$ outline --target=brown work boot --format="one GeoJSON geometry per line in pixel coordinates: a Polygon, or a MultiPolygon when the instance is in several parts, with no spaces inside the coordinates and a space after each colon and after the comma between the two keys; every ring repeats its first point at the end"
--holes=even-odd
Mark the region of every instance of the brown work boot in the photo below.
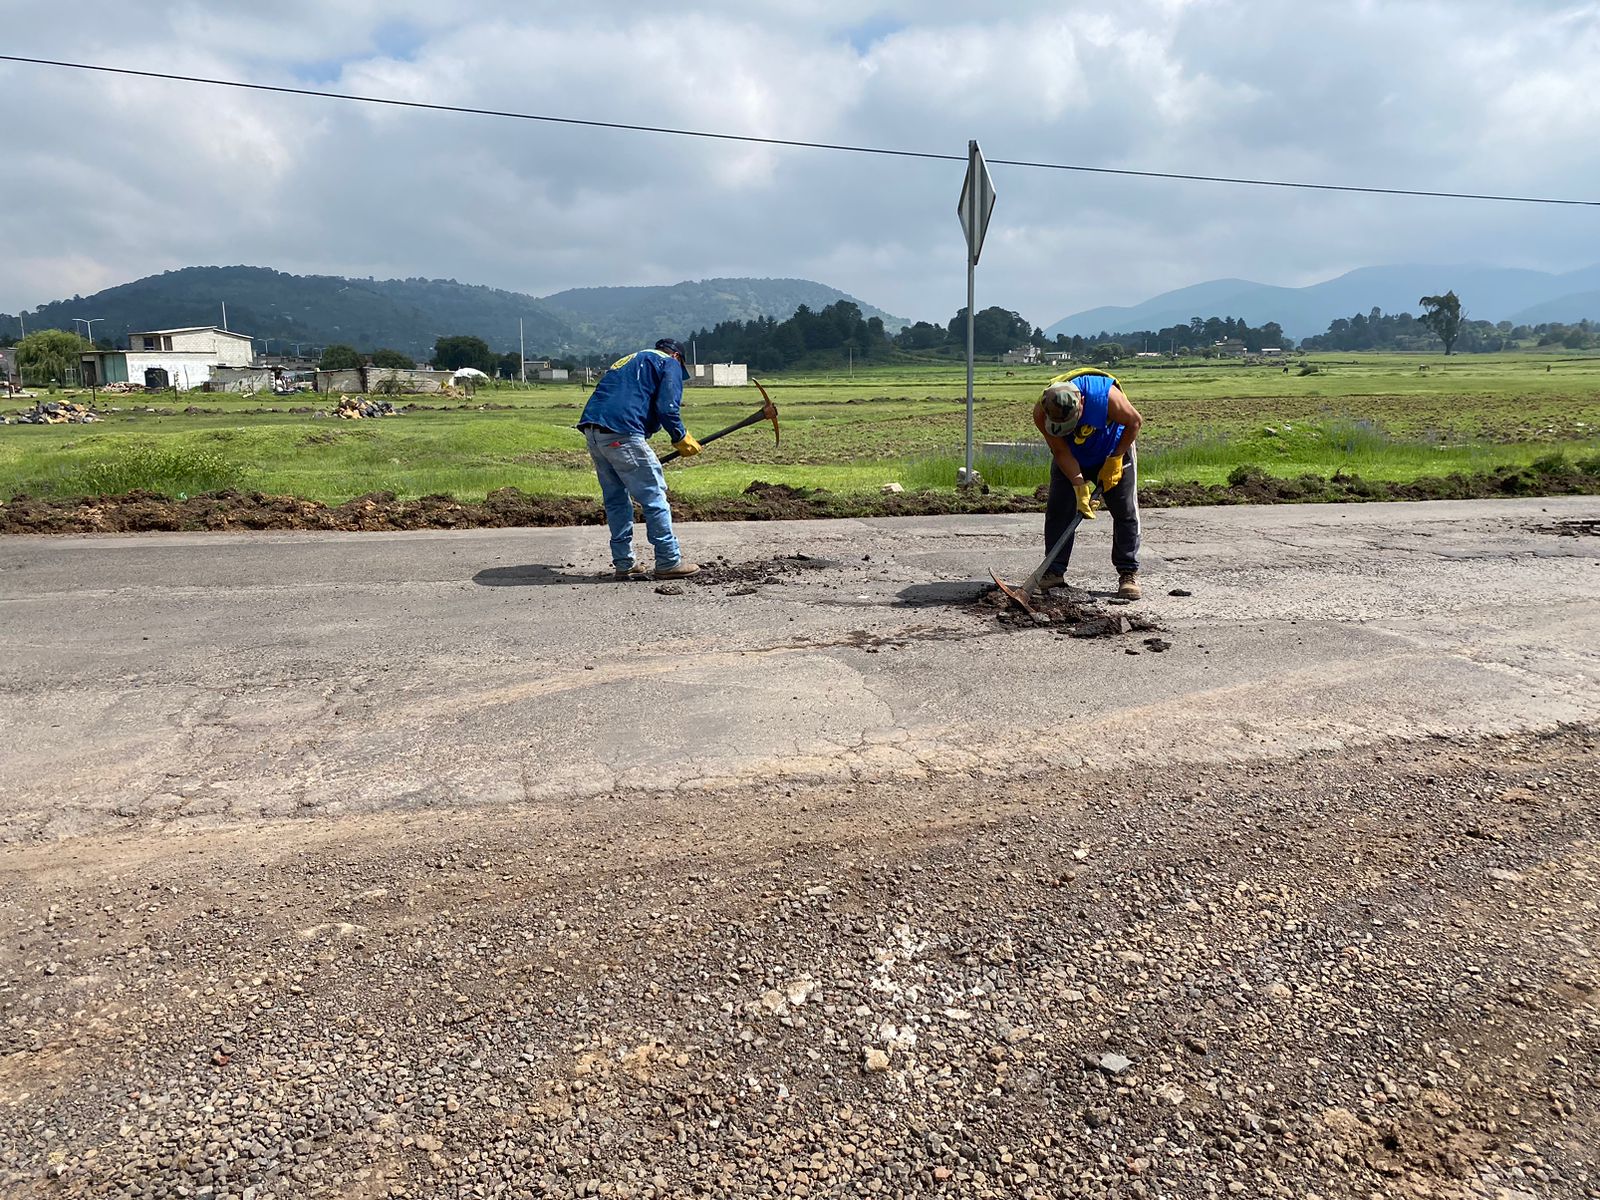
{"type": "Polygon", "coordinates": [[[1138,581],[1137,572],[1121,572],[1119,576],[1119,582],[1117,593],[1119,598],[1130,600],[1140,600],[1142,593],[1138,581]]]}
{"type": "Polygon", "coordinates": [[[650,573],[643,565],[637,563],[626,569],[614,568],[614,579],[619,582],[642,581],[648,578],[650,573]]]}
{"type": "Polygon", "coordinates": [[[683,561],[681,561],[673,566],[662,569],[658,568],[654,573],[654,578],[658,580],[684,578],[698,573],[701,569],[699,565],[683,561]]]}
{"type": "Polygon", "coordinates": [[[1047,572],[1039,581],[1038,588],[1039,592],[1046,592],[1064,585],[1064,578],[1062,574],[1057,572],[1047,572]]]}

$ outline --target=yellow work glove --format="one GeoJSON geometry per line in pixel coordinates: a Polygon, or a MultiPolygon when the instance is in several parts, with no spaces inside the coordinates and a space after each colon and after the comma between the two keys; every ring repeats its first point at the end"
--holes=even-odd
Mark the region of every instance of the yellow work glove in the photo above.
{"type": "Polygon", "coordinates": [[[702,446],[692,435],[686,432],[683,438],[673,443],[674,448],[682,457],[691,457],[701,452],[702,446]]]}
{"type": "Polygon", "coordinates": [[[1095,513],[1091,504],[1091,486],[1087,479],[1082,482],[1073,486],[1076,498],[1078,512],[1086,519],[1095,519],[1095,513]]]}
{"type": "Polygon", "coordinates": [[[1115,456],[1105,461],[1099,473],[1098,478],[1103,493],[1108,493],[1118,486],[1123,476],[1123,463],[1120,456],[1115,456]]]}

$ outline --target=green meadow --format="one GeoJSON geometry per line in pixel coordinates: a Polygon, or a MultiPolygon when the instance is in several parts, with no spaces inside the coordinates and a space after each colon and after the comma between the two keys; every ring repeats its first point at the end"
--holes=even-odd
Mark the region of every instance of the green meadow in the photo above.
{"type": "MultiPolygon", "coordinates": [[[[106,420],[91,425],[0,427],[0,498],[21,494],[58,498],[149,490],[176,497],[232,488],[336,503],[378,490],[404,497],[444,494],[471,501],[507,485],[535,495],[598,496],[576,421],[587,392],[571,384],[483,387],[471,398],[396,398],[409,409],[398,417],[346,422],[327,414],[331,398],[173,394],[98,397],[106,420]]],[[[1242,465],[1279,477],[1344,472],[1389,482],[1523,465],[1553,456],[1590,461],[1600,452],[1600,356],[1566,352],[1468,356],[1368,354],[1293,356],[1281,366],[1136,361],[1115,370],[1146,423],[1140,442],[1142,481],[1220,483],[1242,465]]],[[[770,428],[752,426],[667,469],[673,491],[694,497],[732,496],[758,480],[849,494],[872,492],[893,481],[911,491],[952,487],[962,458],[965,417],[963,365],[915,363],[763,376],[780,410],[782,443],[774,446],[770,428]]],[[[975,425],[978,442],[1037,442],[1030,418],[1032,402],[1056,368],[1003,368],[985,363],[977,369],[975,425]]],[[[760,407],[760,396],[751,388],[687,390],[684,411],[690,430],[701,437],[760,407]]],[[[1038,462],[979,459],[991,487],[1031,491],[1045,476],[1038,462]]]]}

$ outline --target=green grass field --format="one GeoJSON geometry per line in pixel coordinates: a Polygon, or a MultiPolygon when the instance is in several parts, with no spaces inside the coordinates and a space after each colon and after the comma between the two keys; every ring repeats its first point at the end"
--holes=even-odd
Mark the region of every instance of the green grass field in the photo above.
{"type": "MultiPolygon", "coordinates": [[[[481,389],[469,406],[454,398],[414,398],[418,406],[400,417],[362,421],[267,410],[299,406],[332,407],[327,396],[249,397],[199,394],[101,397],[101,409],[119,408],[97,425],[0,427],[0,496],[72,497],[146,489],[176,496],[234,487],[336,503],[368,492],[391,491],[404,498],[443,493],[468,501],[504,485],[543,495],[599,495],[575,422],[587,391],[574,385],[481,389]]],[[[1220,483],[1239,465],[1254,464],[1274,475],[1351,473],[1387,482],[1524,464],[1554,454],[1590,459],[1600,452],[1600,355],[1518,354],[1458,357],[1377,354],[1312,356],[1316,371],[1221,364],[1128,364],[1116,372],[1147,422],[1141,441],[1141,478],[1152,483],[1220,483]]],[[[775,448],[769,432],[754,426],[667,470],[674,491],[697,498],[735,494],[756,480],[861,494],[897,481],[910,490],[951,487],[962,456],[965,368],[917,364],[764,377],[781,413],[783,443],[775,448]]],[[[1036,441],[1030,407],[1054,369],[983,366],[977,372],[977,441],[1036,441]]],[[[688,428],[702,437],[760,406],[754,387],[686,392],[688,428]]],[[[993,486],[1031,490],[1045,477],[1042,465],[982,462],[979,466],[993,486]]]]}

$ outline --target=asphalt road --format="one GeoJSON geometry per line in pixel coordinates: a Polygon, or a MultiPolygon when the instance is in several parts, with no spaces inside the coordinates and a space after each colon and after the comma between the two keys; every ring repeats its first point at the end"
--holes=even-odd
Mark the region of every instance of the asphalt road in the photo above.
{"type": "MultiPolygon", "coordinates": [[[[971,604],[990,567],[1020,579],[1041,554],[1037,516],[684,525],[687,556],[740,562],[803,554],[831,563],[780,565],[770,584],[683,584],[682,596],[609,581],[604,532],[593,528],[396,534],[167,535],[0,540],[0,700],[7,714],[0,772],[0,839],[25,841],[123,829],[147,831],[291,816],[471,805],[557,805],[592,796],[990,774],[1132,762],[1238,760],[1417,736],[1522,731],[1593,721],[1600,710],[1600,541],[1537,528],[1600,516],[1600,500],[1572,499],[1172,510],[1146,513],[1145,601],[1129,609],[1160,621],[1172,649],[1154,654],[1136,637],[1077,641],[1050,629],[1008,630],[971,604]]],[[[1110,594],[1109,521],[1082,536],[1070,582],[1110,594]]]]}

